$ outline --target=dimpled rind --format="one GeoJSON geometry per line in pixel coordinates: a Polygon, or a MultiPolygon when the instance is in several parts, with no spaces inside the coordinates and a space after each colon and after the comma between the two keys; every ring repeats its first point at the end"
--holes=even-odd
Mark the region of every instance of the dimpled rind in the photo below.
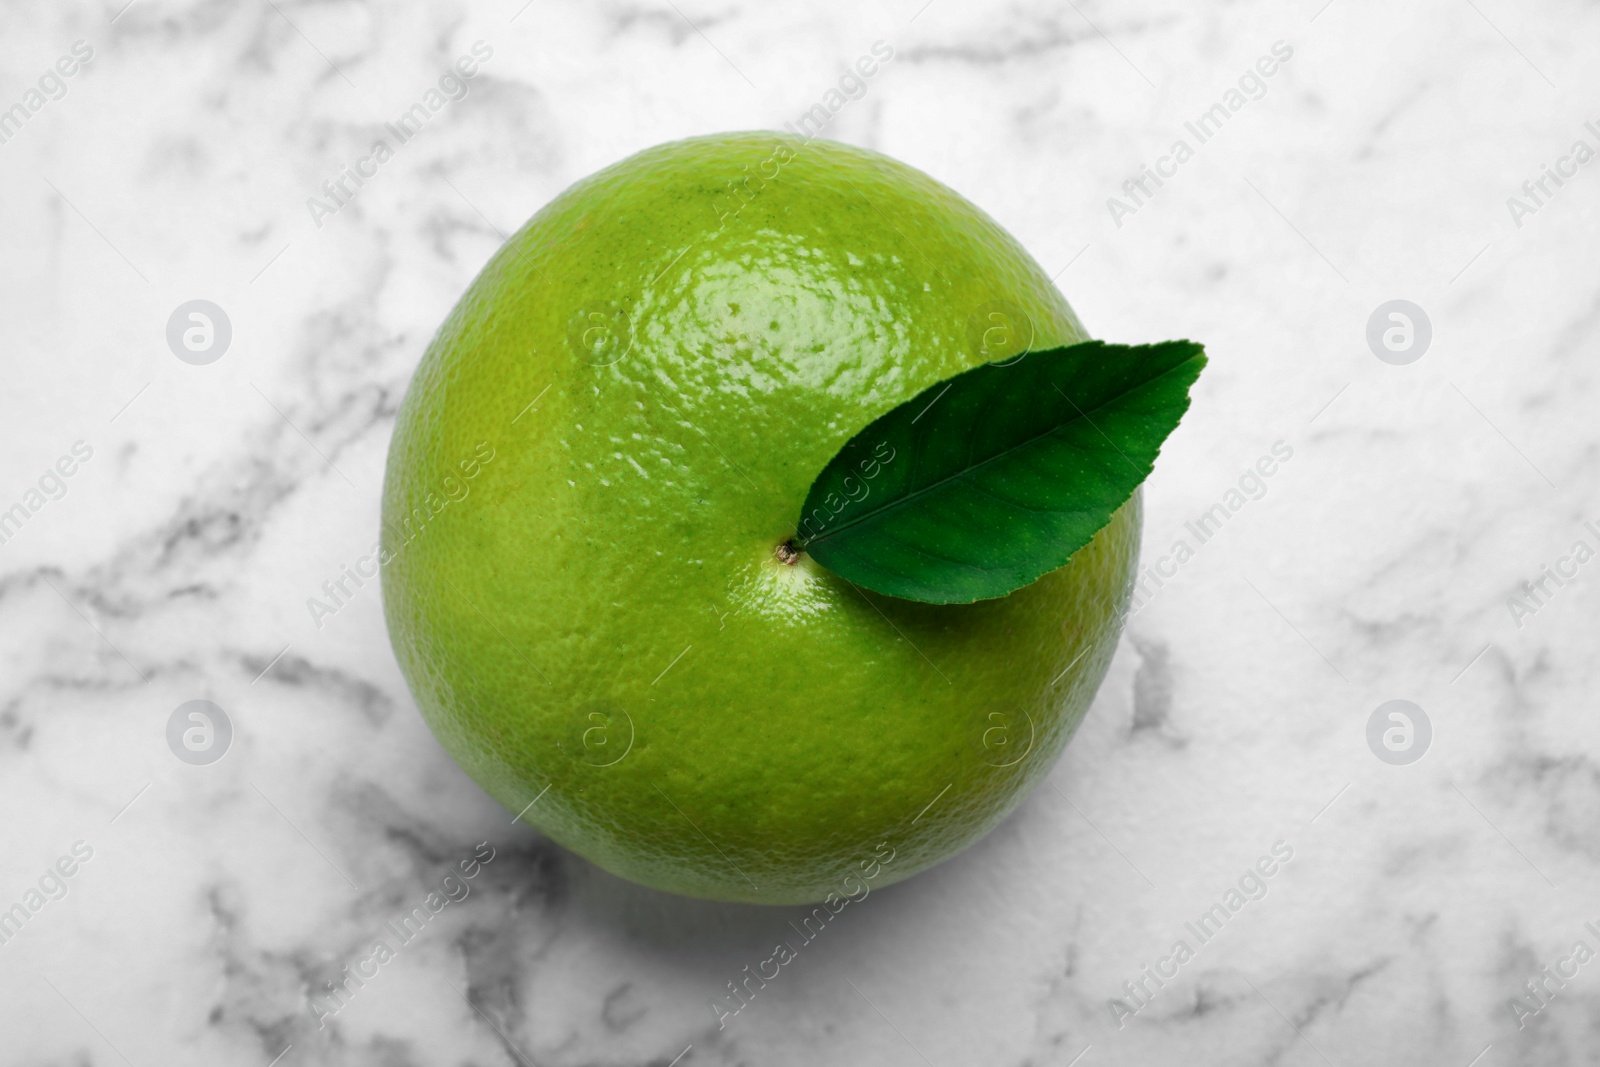
{"type": "Polygon", "coordinates": [[[615,874],[661,890],[730,902],[809,903],[900,880],[958,852],[996,824],[1047,774],[1089,705],[1114,651],[1136,568],[1141,512],[1137,493],[1068,565],[1005,597],[968,605],[925,605],[862,592],[803,556],[791,565],[777,560],[814,477],[860,428],[934,383],[982,362],[971,317],[1000,300],[1030,319],[1035,349],[1086,341],[1081,324],[1039,265],[987,215],[923,173],[869,150],[770,133],[704,136],[647,150],[573,185],[532,218],[486,265],[430,344],[401,407],[388,459],[383,505],[383,599],[393,647],[421,710],[442,745],[493,797],[553,839],[615,874]]]}

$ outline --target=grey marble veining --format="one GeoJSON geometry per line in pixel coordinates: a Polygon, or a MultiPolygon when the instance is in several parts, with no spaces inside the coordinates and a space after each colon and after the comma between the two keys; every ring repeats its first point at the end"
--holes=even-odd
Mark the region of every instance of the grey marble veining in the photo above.
{"type": "Polygon", "coordinates": [[[1600,717],[1594,716],[1600,324],[1600,12],[1582,3],[1049,4],[906,0],[795,5],[524,2],[422,5],[286,2],[27,4],[0,3],[0,344],[0,434],[0,909],[22,908],[0,940],[0,1063],[23,1065],[597,1064],[1498,1065],[1600,1063],[1600,717]],[[1096,706],[1049,781],[994,833],[951,862],[851,905],[732,1014],[728,986],[771,955],[798,912],[672,898],[615,880],[514,822],[448,760],[419,719],[387,645],[376,582],[349,580],[374,542],[383,461],[396,407],[431,332],[504,237],[571,181],[650,144],[718,129],[781,128],[825,99],[849,64],[881,40],[895,56],[833,115],[825,135],[891,153],[951,184],[1021,237],[1097,335],[1128,342],[1192,335],[1213,354],[1198,400],[1146,488],[1145,587],[1096,706]],[[168,748],[168,718],[192,699],[224,708],[233,733],[223,760],[192,766],[168,748]],[[220,306],[233,332],[222,358],[200,366],[174,358],[167,320],[193,299],[220,306]],[[1369,317],[1399,298],[1423,308],[1433,335],[1420,359],[1386,363],[1368,342],[1369,317]],[[1432,730],[1423,759],[1392,765],[1369,744],[1369,719],[1392,699],[1420,706],[1432,730]],[[335,612],[307,609],[344,579],[335,612]]]}

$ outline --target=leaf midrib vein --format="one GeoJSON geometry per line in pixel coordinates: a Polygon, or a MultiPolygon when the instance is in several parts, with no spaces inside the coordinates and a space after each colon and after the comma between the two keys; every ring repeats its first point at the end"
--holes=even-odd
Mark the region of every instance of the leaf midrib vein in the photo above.
{"type": "Polygon", "coordinates": [[[849,530],[865,523],[880,520],[930,493],[967,478],[975,472],[1028,446],[1057,434],[1080,421],[1087,422],[1091,415],[1139,389],[1153,385],[1191,363],[1201,353],[1195,353],[1160,374],[1144,380],[1136,385],[1108,397],[1092,408],[1085,410],[1074,404],[1077,414],[1072,418],[1042,433],[1031,436],[1006,450],[909,493],[893,503],[841,524],[830,532],[824,532],[800,546],[805,549],[830,540],[849,530]]]}

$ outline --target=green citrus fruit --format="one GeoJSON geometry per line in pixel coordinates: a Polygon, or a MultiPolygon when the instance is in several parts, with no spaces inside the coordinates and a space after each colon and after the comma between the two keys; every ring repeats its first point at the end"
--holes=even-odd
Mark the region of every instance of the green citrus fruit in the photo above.
{"type": "Polygon", "coordinates": [[[1077,318],[1037,263],[986,214],[925,174],[869,150],[746,132],[657,146],[578,182],[541,210],[489,262],[433,339],[400,410],[388,461],[383,507],[384,606],[396,654],[422,712],[446,750],[496,799],[561,844],[626,879],[693,897],[772,903],[841,899],[898,880],[952,855],[995,825],[1049,770],[1086,710],[1113,653],[1137,558],[1140,507],[1137,494],[1067,566],[1002,599],[941,607],[866,594],[803,557],[786,565],[774,552],[793,533],[810,483],[852,434],[928,386],[986,360],[1087,339],[1077,318]]]}

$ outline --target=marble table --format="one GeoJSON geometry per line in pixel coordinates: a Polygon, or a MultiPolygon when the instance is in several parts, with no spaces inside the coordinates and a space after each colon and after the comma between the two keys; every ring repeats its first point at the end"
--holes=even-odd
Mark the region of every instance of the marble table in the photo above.
{"type": "Polygon", "coordinates": [[[0,1063],[7,1065],[1053,1065],[1499,1065],[1600,1063],[1600,718],[1594,714],[1599,469],[1600,9],[1571,0],[1203,4],[936,0],[784,4],[539,0],[420,4],[277,1],[26,4],[0,8],[0,268],[0,436],[0,1063]],[[1090,717],[1048,781],[1000,828],[956,859],[857,904],[732,1018],[711,1007],[800,911],[682,900],[618,881],[515,822],[456,768],[421,722],[389,649],[376,582],[349,580],[376,538],[378,486],[396,407],[432,330],[505,235],[575,179],[653,143],[720,129],[782,128],[814,108],[877,43],[893,57],[830,113],[826,136],[888,152],[951,184],[1022,238],[1097,335],[1126,342],[1192,335],[1213,354],[1195,406],[1147,486],[1143,593],[1090,717]],[[434,894],[447,899],[406,937],[389,925],[434,894]],[[342,579],[336,612],[306,606],[342,579]],[[337,1013],[316,998],[345,982],[337,1013]]]}

